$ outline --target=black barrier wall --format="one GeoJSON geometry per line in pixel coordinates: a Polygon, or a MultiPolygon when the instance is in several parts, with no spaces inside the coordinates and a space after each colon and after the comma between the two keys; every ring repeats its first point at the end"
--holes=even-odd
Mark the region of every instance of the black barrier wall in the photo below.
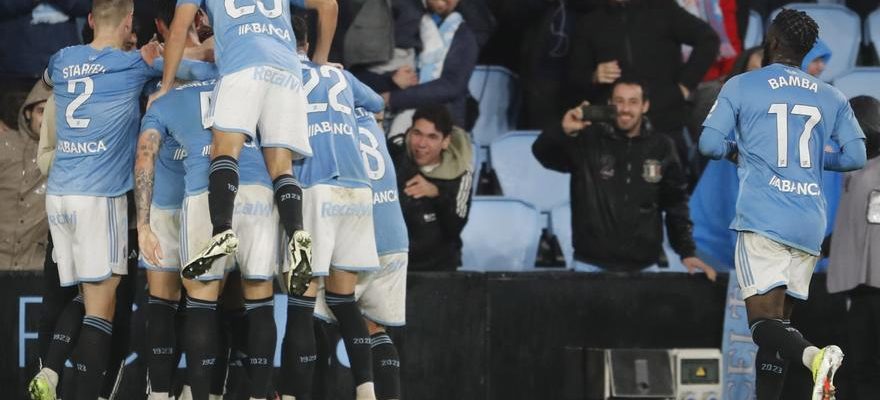
{"type": "MultiPolygon", "coordinates": [[[[458,399],[465,400],[566,399],[565,387],[579,377],[566,368],[565,347],[639,347],[643,348],[706,347],[720,348],[727,276],[721,275],[718,283],[710,283],[700,276],[682,274],[612,275],[581,274],[568,272],[498,273],[411,273],[408,281],[407,328],[392,333],[402,350],[405,398],[409,400],[458,399]]],[[[37,368],[36,332],[42,286],[41,275],[32,273],[0,273],[0,399],[24,398],[24,385],[37,368]]],[[[841,343],[845,350],[845,299],[826,294],[824,275],[816,275],[811,290],[811,300],[795,309],[794,322],[817,345],[841,343]]],[[[118,399],[143,399],[145,381],[142,359],[134,358],[128,367],[118,399]]],[[[810,378],[806,370],[791,370],[784,399],[808,399],[810,378]]],[[[328,374],[337,380],[327,399],[345,399],[350,386],[343,366],[328,374]]],[[[847,374],[846,364],[838,375],[839,399],[846,400],[847,374]]],[[[135,312],[133,332],[143,332],[143,320],[135,312]]],[[[134,354],[144,341],[136,336],[134,354]]],[[[335,355],[332,339],[327,352],[335,355]]]]}

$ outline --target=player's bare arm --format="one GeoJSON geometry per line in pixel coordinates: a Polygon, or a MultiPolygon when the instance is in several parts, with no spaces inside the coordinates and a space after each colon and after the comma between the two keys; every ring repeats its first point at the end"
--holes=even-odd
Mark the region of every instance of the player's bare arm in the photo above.
{"type": "Polygon", "coordinates": [[[154,265],[160,265],[161,251],[158,239],[152,231],[150,225],[150,209],[152,201],[155,167],[155,162],[161,142],[160,133],[154,129],[147,129],[139,136],[135,165],[135,198],[137,214],[137,225],[139,246],[147,261],[154,265]]]}
{"type": "Polygon", "coordinates": [[[338,5],[336,0],[305,0],[306,8],[316,10],[318,14],[318,38],[313,56],[312,61],[319,64],[324,64],[328,63],[329,54],[332,42],[336,31],[338,11],[338,5]]]}
{"type": "Polygon", "coordinates": [[[164,54],[165,61],[161,85],[160,89],[149,97],[148,103],[148,107],[157,99],[164,95],[171,87],[175,79],[176,74],[182,58],[189,29],[198,11],[198,6],[191,4],[181,4],[176,9],[172,22],[169,36],[166,40],[164,54]]]}

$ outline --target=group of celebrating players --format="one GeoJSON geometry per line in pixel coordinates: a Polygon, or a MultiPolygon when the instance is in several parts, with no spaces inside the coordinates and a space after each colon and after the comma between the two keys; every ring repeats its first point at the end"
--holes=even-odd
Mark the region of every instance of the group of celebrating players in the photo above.
{"type": "MultiPolygon", "coordinates": [[[[408,237],[396,195],[373,198],[373,193],[398,190],[383,132],[374,115],[384,110],[382,98],[345,71],[326,62],[336,22],[336,0],[262,0],[178,0],[171,26],[165,28],[164,60],[148,55],[155,45],[139,53],[120,50],[132,31],[132,0],[95,0],[88,20],[95,33],[92,43],[63,49],[51,58],[44,78],[55,94],[58,145],[48,184],[46,205],[61,284],[80,285],[85,314],[75,333],[56,334],[51,345],[66,357],[74,354],[76,400],[96,400],[107,365],[117,284],[126,271],[127,214],[126,193],[134,189],[139,247],[149,282],[148,324],[150,400],[172,399],[171,376],[179,358],[174,320],[184,287],[186,314],[181,333],[192,399],[209,399],[218,361],[217,302],[228,272],[239,269],[246,315],[246,364],[251,399],[265,399],[271,392],[276,337],[273,282],[279,276],[288,295],[279,390],[283,399],[309,400],[317,356],[312,316],[338,323],[351,362],[357,400],[401,398],[397,351],[383,326],[403,325],[408,237]],[[301,19],[291,19],[290,5],[318,10],[318,40],[312,61],[308,60],[307,28],[301,19]],[[216,36],[201,44],[195,26],[204,5],[216,36]],[[188,48],[211,49],[215,63],[182,59],[188,48]],[[155,88],[140,126],[140,98],[145,89],[155,88]],[[147,84],[160,74],[162,78],[158,85],[147,84]]],[[[825,223],[825,200],[819,189],[822,169],[845,171],[861,168],[865,162],[864,136],[841,92],[796,68],[818,37],[818,25],[804,13],[784,9],[770,26],[765,41],[765,68],[728,80],[705,123],[699,150],[714,159],[727,158],[739,164],[741,187],[733,229],[739,231],[736,260],[738,278],[746,303],[757,353],[757,399],[778,399],[789,362],[803,363],[815,376],[814,400],[833,399],[833,378],[844,357],[838,346],[816,348],[788,322],[794,298],[806,298],[825,223]]],[[[61,365],[45,364],[28,386],[32,400],[55,399],[61,365]]]]}
{"type": "MultiPolygon", "coordinates": [[[[132,0],[95,0],[88,20],[95,33],[92,43],[63,49],[51,57],[44,79],[53,88],[57,109],[57,149],[48,184],[46,206],[62,286],[80,285],[85,314],[73,333],[56,334],[49,349],[74,361],[76,399],[97,399],[107,364],[117,284],[126,271],[127,192],[134,190],[141,264],[147,269],[149,296],[147,307],[148,374],[151,400],[174,399],[171,379],[179,358],[177,336],[186,353],[187,383],[193,399],[209,399],[221,356],[217,304],[229,272],[240,270],[246,329],[244,349],[250,399],[264,399],[271,395],[277,333],[275,328],[273,284],[277,276],[289,297],[281,357],[283,378],[277,388],[283,399],[310,400],[316,356],[313,316],[337,323],[348,354],[359,400],[400,398],[399,363],[396,349],[383,327],[403,325],[408,242],[406,229],[396,194],[374,202],[373,191],[397,191],[396,176],[376,114],[385,108],[381,97],[344,70],[326,62],[338,14],[335,0],[206,0],[178,0],[170,26],[165,26],[163,58],[156,58],[159,46],[153,42],[140,52],[125,52],[121,48],[131,32],[133,8],[132,0]],[[305,21],[291,18],[291,6],[317,10],[319,35],[312,62],[307,57],[309,46],[305,21]],[[203,5],[216,36],[200,43],[196,25],[203,5]],[[187,308],[179,336],[174,329],[179,303],[187,308]],[[214,62],[184,59],[184,54],[211,54],[214,62]],[[139,98],[152,90],[142,122],[139,98]]],[[[55,399],[62,365],[45,364],[27,387],[33,400],[55,399]]]]}

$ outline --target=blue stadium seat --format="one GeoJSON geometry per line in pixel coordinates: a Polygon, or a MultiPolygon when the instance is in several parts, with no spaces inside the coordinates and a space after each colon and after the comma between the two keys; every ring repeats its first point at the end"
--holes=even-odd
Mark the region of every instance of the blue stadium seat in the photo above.
{"type": "Polygon", "coordinates": [[[833,84],[848,98],[855,97],[861,95],[869,95],[874,97],[880,99],[880,67],[861,67],[855,68],[836,78],[833,84]]]}
{"type": "Polygon", "coordinates": [[[534,268],[542,223],[538,210],[530,204],[519,200],[496,196],[478,196],[473,199],[468,222],[461,235],[463,244],[462,255],[462,270],[479,271],[516,271],[529,270],[534,268]]]}
{"type": "Polygon", "coordinates": [[[763,22],[761,16],[758,12],[751,10],[749,14],[748,24],[743,42],[743,48],[746,49],[761,45],[763,40],[763,31],[764,33],[763,22]]]}
{"type": "Polygon", "coordinates": [[[574,259],[573,258],[572,228],[571,223],[571,209],[569,203],[554,208],[551,212],[551,227],[552,233],[556,236],[560,246],[568,268],[572,268],[574,259]]]}
{"type": "Polygon", "coordinates": [[[470,94],[479,102],[479,110],[480,114],[473,129],[474,141],[479,145],[486,146],[495,138],[502,135],[513,127],[515,123],[515,116],[513,111],[514,99],[517,92],[515,75],[506,68],[499,66],[488,66],[482,65],[476,67],[470,78],[468,86],[470,94]]]}
{"type": "MultiPolygon", "coordinates": [[[[832,4],[793,3],[785,5],[785,8],[791,8],[805,12],[818,22],[820,30],[820,37],[832,51],[831,59],[820,78],[826,81],[830,82],[850,69],[855,66],[859,48],[861,35],[861,22],[858,14],[842,5],[832,4]]],[[[781,9],[776,9],[770,16],[771,22],[781,9]]]]}
{"type": "Polygon", "coordinates": [[[865,25],[865,29],[863,39],[864,44],[873,44],[877,58],[880,59],[880,7],[874,11],[866,18],[865,25]]]}
{"type": "Polygon", "coordinates": [[[569,201],[569,175],[546,169],[536,160],[531,150],[531,146],[539,135],[539,131],[513,131],[493,141],[490,146],[490,158],[504,196],[526,201],[534,205],[541,211],[549,211],[559,205],[569,201]]]}

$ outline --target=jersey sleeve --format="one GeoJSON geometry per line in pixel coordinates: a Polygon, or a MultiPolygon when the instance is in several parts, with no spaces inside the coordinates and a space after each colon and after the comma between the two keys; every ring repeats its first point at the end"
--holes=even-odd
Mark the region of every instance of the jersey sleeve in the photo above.
{"type": "MultiPolygon", "coordinates": [[[[306,9],[305,0],[290,0],[290,2],[291,6],[303,9],[306,9]]],[[[181,1],[186,1],[184,0],[178,0],[181,1]]]]}
{"type": "Polygon", "coordinates": [[[861,139],[864,140],[865,136],[859,124],[849,103],[841,95],[841,105],[838,111],[836,122],[831,135],[832,140],[842,147],[852,141],[861,139]]]}
{"type": "Polygon", "coordinates": [[[52,78],[52,74],[54,67],[55,62],[58,56],[57,52],[50,57],[45,70],[44,71],[42,78],[45,84],[51,88],[54,88],[54,82],[52,78]]]}
{"type": "Polygon", "coordinates": [[[729,135],[735,128],[737,123],[737,117],[739,110],[738,79],[730,79],[723,87],[708,115],[703,123],[703,127],[711,128],[725,135],[729,135]]]}
{"type": "Polygon", "coordinates": [[[164,138],[168,135],[167,128],[161,117],[161,108],[160,104],[155,104],[148,109],[142,120],[140,132],[142,133],[148,130],[153,129],[159,132],[161,137],[164,138]]]}
{"type": "Polygon", "coordinates": [[[365,84],[359,80],[352,74],[346,70],[343,70],[343,73],[349,82],[353,92],[354,100],[356,107],[361,107],[372,113],[376,113],[381,112],[384,108],[384,101],[382,97],[365,84]]]}

